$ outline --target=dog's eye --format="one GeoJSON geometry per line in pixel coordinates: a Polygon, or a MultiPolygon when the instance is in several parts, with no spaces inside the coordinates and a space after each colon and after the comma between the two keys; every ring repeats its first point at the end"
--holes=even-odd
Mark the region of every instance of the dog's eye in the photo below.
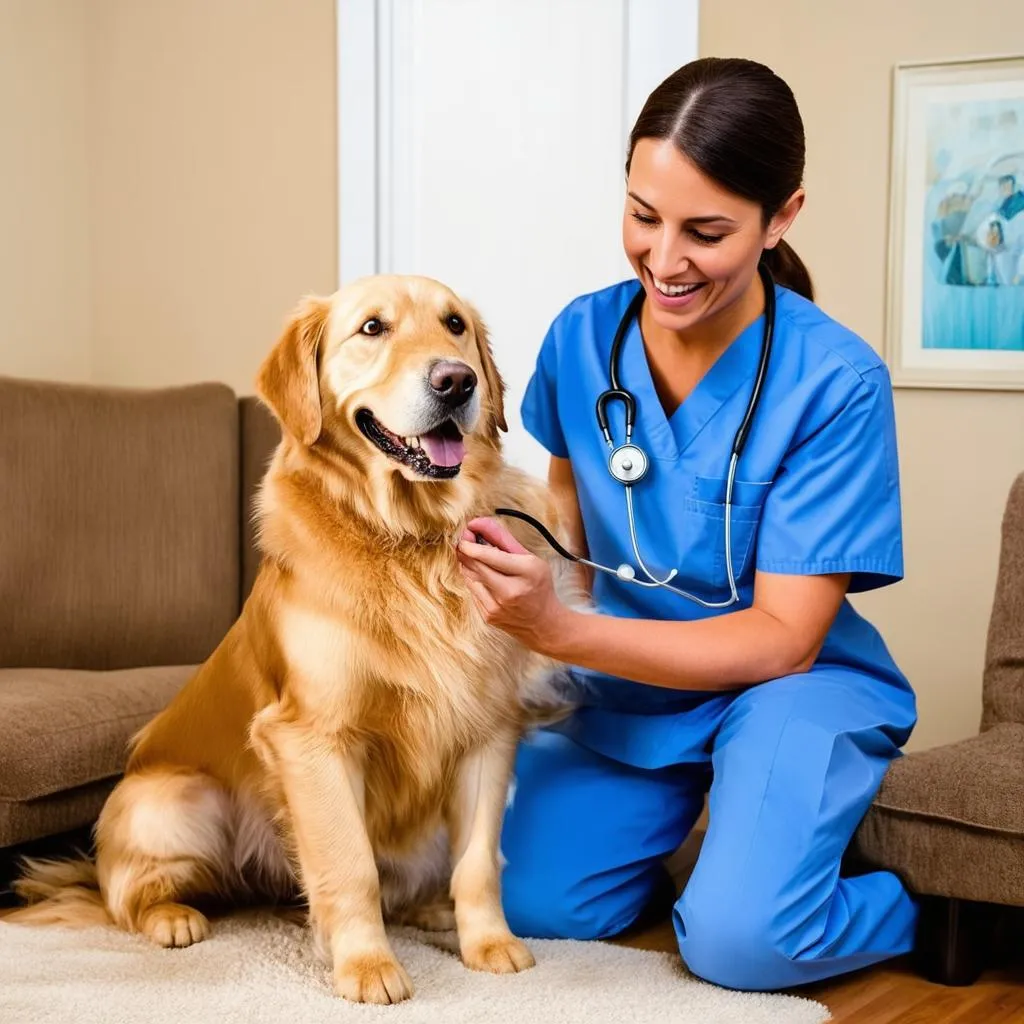
{"type": "Polygon", "coordinates": [[[378,318],[370,318],[361,325],[360,333],[370,336],[376,336],[383,333],[384,327],[383,322],[378,318]]]}
{"type": "Polygon", "coordinates": [[[456,335],[460,335],[464,333],[466,326],[464,320],[456,314],[450,314],[446,320],[446,325],[451,332],[456,335]]]}

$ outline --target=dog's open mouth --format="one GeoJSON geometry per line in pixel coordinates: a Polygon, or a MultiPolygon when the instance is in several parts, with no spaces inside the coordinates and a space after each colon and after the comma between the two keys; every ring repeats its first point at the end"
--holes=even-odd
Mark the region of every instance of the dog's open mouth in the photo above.
{"type": "Polygon", "coordinates": [[[365,407],[356,414],[356,422],[363,434],[390,458],[407,466],[422,476],[437,479],[449,479],[458,475],[465,453],[465,446],[462,434],[457,425],[449,418],[429,432],[416,437],[402,437],[389,430],[365,407]]]}

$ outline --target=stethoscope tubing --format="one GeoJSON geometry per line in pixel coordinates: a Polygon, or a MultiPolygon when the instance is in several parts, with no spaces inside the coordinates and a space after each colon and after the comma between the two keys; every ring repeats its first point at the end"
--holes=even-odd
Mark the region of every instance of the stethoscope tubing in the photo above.
{"type": "Polygon", "coordinates": [[[636,530],[632,490],[634,482],[646,474],[649,461],[642,449],[632,443],[637,405],[635,396],[621,385],[618,372],[621,349],[630,325],[639,317],[645,293],[642,285],[631,300],[618,325],[609,356],[609,387],[597,397],[595,408],[599,428],[611,452],[608,464],[610,474],[624,486],[631,543],[636,562],[648,580],[639,579],[631,566],[624,564],[614,569],[568,551],[540,521],[525,512],[509,508],[496,508],[495,514],[522,520],[539,532],[546,542],[563,558],[644,588],[663,588],[709,609],[726,608],[740,601],[732,557],[732,501],[737,464],[748,440],[765,382],[772,349],[775,321],[775,284],[769,268],[762,260],[758,267],[765,293],[764,325],[759,363],[745,413],[732,442],[725,494],[725,556],[730,595],[724,601],[710,602],[670,584],[678,572],[674,568],[661,580],[646,564],[640,551],[636,530]],[[622,445],[616,446],[611,436],[607,413],[608,404],[615,401],[622,402],[625,413],[625,438],[622,445]],[[633,458],[641,461],[640,467],[634,467],[633,458]]]}

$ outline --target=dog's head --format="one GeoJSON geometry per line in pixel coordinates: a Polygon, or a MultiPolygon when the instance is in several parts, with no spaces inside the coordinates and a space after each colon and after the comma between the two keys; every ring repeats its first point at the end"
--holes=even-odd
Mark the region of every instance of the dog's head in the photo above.
{"type": "Polygon", "coordinates": [[[360,463],[397,473],[412,482],[444,481],[457,477],[474,443],[495,450],[498,430],[506,430],[503,406],[504,385],[494,362],[486,329],[476,309],[439,282],[423,277],[381,275],[358,280],[329,297],[309,297],[301,303],[257,375],[257,391],[290,436],[305,447],[326,445],[360,463]]]}

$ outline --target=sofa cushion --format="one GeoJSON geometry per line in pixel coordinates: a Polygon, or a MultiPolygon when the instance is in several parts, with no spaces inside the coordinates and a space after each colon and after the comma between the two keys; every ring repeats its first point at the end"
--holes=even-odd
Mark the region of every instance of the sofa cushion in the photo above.
{"type": "Polygon", "coordinates": [[[196,669],[190,665],[100,672],[46,669],[0,669],[0,801],[16,802],[29,801],[119,775],[125,767],[128,742],[132,735],[164,708],[196,669]]]}
{"type": "Polygon", "coordinates": [[[987,831],[1006,833],[1024,838],[1024,725],[1006,723],[964,741],[906,755],[893,762],[876,797],[875,805],[882,809],[964,825],[987,831]]]}
{"type": "Polygon", "coordinates": [[[281,431],[277,421],[263,403],[253,395],[240,398],[241,465],[241,495],[240,518],[242,530],[241,577],[241,602],[243,605],[250,592],[262,557],[257,542],[254,515],[254,498],[275,449],[281,439],[281,431]]]}
{"type": "Polygon", "coordinates": [[[7,802],[0,799],[0,848],[8,847],[90,826],[95,822],[106,800],[117,781],[116,777],[37,799],[21,802],[7,802]]]}
{"type": "Polygon", "coordinates": [[[150,390],[106,388],[0,378],[0,602],[4,623],[0,635],[0,666],[106,669],[201,662],[231,627],[239,609],[239,453],[237,400],[230,388],[217,384],[150,390]]]}
{"type": "Polygon", "coordinates": [[[1024,843],[1020,837],[872,808],[858,831],[853,848],[859,859],[871,866],[894,872],[916,894],[1024,907],[1024,843]]]}
{"type": "Polygon", "coordinates": [[[963,742],[905,755],[892,763],[876,798],[855,836],[854,851],[867,862],[896,872],[915,892],[1024,906],[1024,726],[1006,722],[963,742]]]}
{"type": "Polygon", "coordinates": [[[1014,722],[1024,724],[1024,472],[1016,478],[1011,490],[1002,521],[1002,539],[997,583],[988,633],[984,679],[982,729],[986,729],[999,722],[1014,722]]]}

